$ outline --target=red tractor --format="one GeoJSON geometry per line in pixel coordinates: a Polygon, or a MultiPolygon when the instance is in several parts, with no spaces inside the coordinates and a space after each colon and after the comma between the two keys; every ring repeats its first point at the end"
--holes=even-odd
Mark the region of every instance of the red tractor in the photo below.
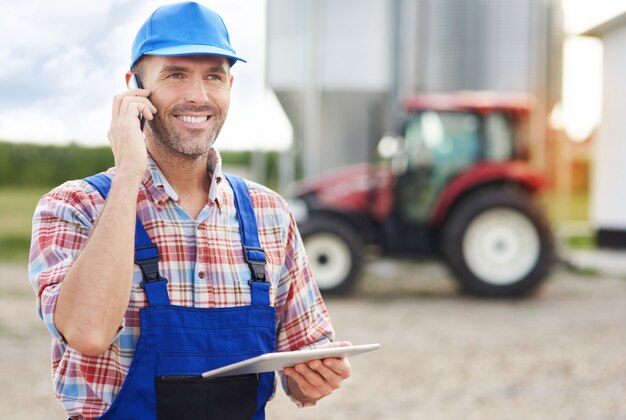
{"type": "Polygon", "coordinates": [[[525,156],[527,122],[533,101],[528,95],[468,92],[449,94],[428,94],[412,97],[405,102],[406,117],[402,125],[402,136],[385,136],[378,147],[383,162],[344,168],[297,184],[297,196],[304,210],[298,222],[312,270],[322,293],[344,293],[351,290],[360,274],[366,249],[378,248],[383,255],[416,257],[438,255],[445,260],[465,291],[486,296],[521,296],[535,289],[546,275],[553,260],[553,243],[550,228],[534,197],[545,185],[542,175],[532,170],[525,156]]]}

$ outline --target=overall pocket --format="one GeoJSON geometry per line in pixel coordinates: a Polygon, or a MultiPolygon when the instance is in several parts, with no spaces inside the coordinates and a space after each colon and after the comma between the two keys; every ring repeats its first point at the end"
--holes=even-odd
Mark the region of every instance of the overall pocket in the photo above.
{"type": "Polygon", "coordinates": [[[248,374],[235,376],[215,378],[204,378],[192,375],[160,376],[156,378],[157,420],[184,419],[251,419],[256,412],[257,400],[257,388],[259,379],[257,374],[248,374]]]}

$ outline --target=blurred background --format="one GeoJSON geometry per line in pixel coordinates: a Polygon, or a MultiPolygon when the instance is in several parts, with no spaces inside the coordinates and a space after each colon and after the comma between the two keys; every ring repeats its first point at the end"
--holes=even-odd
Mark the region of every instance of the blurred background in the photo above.
{"type": "MultiPolygon", "coordinates": [[[[626,109],[626,88],[620,78],[626,71],[626,0],[218,0],[201,2],[221,13],[229,29],[233,46],[249,63],[236,65],[230,113],[217,144],[227,169],[269,186],[288,198],[299,224],[309,257],[340,337],[357,343],[382,342],[382,351],[354,359],[355,375],[343,390],[311,410],[295,410],[280,393],[269,409],[271,418],[487,418],[626,418],[626,364],[623,359],[626,286],[626,175],[623,113],[626,109]]],[[[25,0],[17,4],[1,0],[0,29],[0,193],[0,345],[8,357],[0,359],[6,394],[0,397],[0,413],[19,418],[62,418],[49,379],[48,335],[35,314],[34,298],[26,277],[32,213],[40,196],[63,181],[88,176],[114,164],[106,139],[112,95],[121,90],[135,32],[155,7],[170,1],[129,1],[25,0]]]]}

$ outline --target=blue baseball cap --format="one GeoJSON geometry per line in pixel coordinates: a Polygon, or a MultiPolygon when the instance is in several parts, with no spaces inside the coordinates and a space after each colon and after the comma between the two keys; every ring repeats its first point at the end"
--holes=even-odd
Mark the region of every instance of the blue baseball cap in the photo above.
{"type": "Polygon", "coordinates": [[[237,61],[247,62],[237,55],[231,45],[227,29],[221,17],[215,12],[195,2],[185,2],[163,6],[156,9],[139,30],[132,47],[131,69],[142,55],[171,56],[200,55],[217,55],[227,57],[232,65],[237,61]]]}

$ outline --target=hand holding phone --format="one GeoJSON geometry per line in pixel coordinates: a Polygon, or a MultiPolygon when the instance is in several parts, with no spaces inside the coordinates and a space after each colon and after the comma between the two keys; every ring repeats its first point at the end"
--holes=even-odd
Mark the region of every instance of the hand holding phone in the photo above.
{"type": "MultiPolygon", "coordinates": [[[[143,89],[143,87],[138,77],[134,74],[130,77],[129,84],[129,88],[132,89],[143,89]]],[[[145,122],[145,117],[140,113],[138,117],[140,121],[140,130],[142,131],[144,130],[145,122]]]]}

